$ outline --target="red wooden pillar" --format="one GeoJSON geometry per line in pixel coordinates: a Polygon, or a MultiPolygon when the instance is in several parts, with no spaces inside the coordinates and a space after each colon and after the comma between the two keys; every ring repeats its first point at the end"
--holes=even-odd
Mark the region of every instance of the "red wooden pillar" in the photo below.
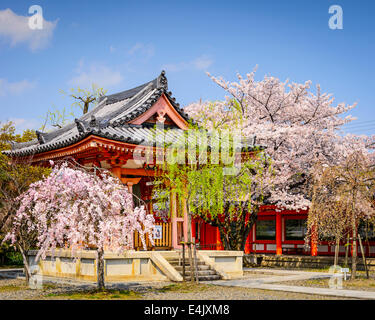
{"type": "Polygon", "coordinates": [[[317,248],[317,236],[316,227],[314,226],[312,227],[311,240],[311,256],[317,256],[318,251],[317,248]]]}
{"type": "Polygon", "coordinates": [[[276,255],[282,255],[282,223],[281,212],[276,212],[276,255]]]}
{"type": "Polygon", "coordinates": [[[247,240],[246,238],[245,249],[245,254],[247,254],[251,253],[251,244],[252,234],[252,230],[251,230],[248,235],[247,240]]]}
{"type": "Polygon", "coordinates": [[[217,250],[223,250],[223,248],[221,240],[220,232],[218,226],[216,229],[217,233],[216,231],[216,238],[217,250]]]}

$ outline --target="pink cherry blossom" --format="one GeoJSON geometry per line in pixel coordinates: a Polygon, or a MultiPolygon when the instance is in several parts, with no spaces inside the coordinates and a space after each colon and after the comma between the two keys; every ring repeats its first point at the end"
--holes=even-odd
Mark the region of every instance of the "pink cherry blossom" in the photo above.
{"type": "Polygon", "coordinates": [[[200,101],[184,108],[191,118],[208,129],[240,129],[244,138],[256,136],[256,143],[266,146],[266,152],[272,160],[273,175],[266,178],[265,183],[268,187],[269,198],[271,202],[288,209],[307,209],[311,204],[304,189],[300,192],[291,192],[292,179],[305,175],[304,181],[317,161],[334,165],[339,163],[353,151],[360,151],[372,157],[368,150],[368,146],[374,143],[374,137],[348,135],[344,136],[340,130],[341,126],[355,119],[346,113],[354,108],[357,104],[347,105],[343,103],[334,104],[334,99],[331,94],[323,93],[319,85],[313,90],[310,81],[300,84],[287,81],[283,82],[276,78],[266,75],[262,81],[255,81],[255,71],[243,77],[237,74],[237,82],[230,82],[209,75],[213,81],[224,89],[228,94],[223,101],[205,102],[200,101]]]}
{"type": "Polygon", "coordinates": [[[14,245],[18,240],[22,228],[27,227],[28,232],[37,232],[37,246],[39,250],[36,259],[43,258],[50,249],[53,253],[57,247],[69,247],[74,251],[90,247],[119,252],[133,248],[133,237],[136,230],[141,235],[142,243],[146,248],[145,237],[147,236],[153,245],[152,235],[154,227],[154,219],[152,215],[146,213],[144,206],[134,208],[132,198],[126,187],[116,178],[105,172],[98,176],[81,169],[72,168],[66,163],[54,166],[50,176],[31,185],[27,191],[19,197],[20,205],[16,213],[11,231],[7,235],[5,240],[10,240],[14,245]]]}

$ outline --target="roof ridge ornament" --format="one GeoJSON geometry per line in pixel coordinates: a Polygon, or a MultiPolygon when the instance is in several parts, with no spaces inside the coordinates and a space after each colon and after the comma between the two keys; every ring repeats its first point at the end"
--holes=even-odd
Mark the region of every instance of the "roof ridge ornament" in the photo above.
{"type": "Polygon", "coordinates": [[[157,79],[157,87],[160,88],[164,89],[166,92],[168,89],[168,81],[165,75],[165,70],[162,70],[161,73],[157,79]]]}
{"type": "Polygon", "coordinates": [[[45,138],[43,135],[43,133],[37,130],[35,132],[37,136],[38,141],[40,145],[43,144],[45,144],[46,143],[45,138]]]}
{"type": "Polygon", "coordinates": [[[76,118],[75,117],[75,121],[77,128],[77,129],[79,133],[85,133],[86,130],[84,125],[82,121],[76,118]]]}
{"type": "Polygon", "coordinates": [[[91,115],[91,120],[90,118],[89,126],[93,128],[96,127],[100,126],[99,125],[99,124],[95,116],[93,115],[91,115]]]}

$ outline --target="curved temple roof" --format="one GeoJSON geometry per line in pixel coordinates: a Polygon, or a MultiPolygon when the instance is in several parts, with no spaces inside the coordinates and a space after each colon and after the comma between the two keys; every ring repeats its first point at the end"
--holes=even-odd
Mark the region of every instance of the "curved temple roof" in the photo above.
{"type": "MultiPolygon", "coordinates": [[[[143,114],[153,106],[163,94],[181,117],[188,122],[188,116],[175,101],[168,89],[168,81],[163,70],[158,77],[151,81],[134,88],[114,94],[104,96],[100,98],[96,107],[78,119],[62,128],[46,133],[42,133],[36,130],[37,139],[24,143],[20,143],[14,144],[12,150],[4,151],[4,154],[14,157],[23,157],[58,149],[71,145],[82,140],[90,135],[102,137],[117,141],[125,142],[137,145],[144,142],[152,142],[156,131],[152,124],[148,123],[144,123],[140,125],[130,124],[129,122],[143,114]]],[[[177,137],[182,133],[182,129],[172,128],[166,135],[166,142],[168,143],[176,141],[177,137]]],[[[243,144],[243,148],[247,150],[253,149],[255,143],[255,139],[243,144]]]]}

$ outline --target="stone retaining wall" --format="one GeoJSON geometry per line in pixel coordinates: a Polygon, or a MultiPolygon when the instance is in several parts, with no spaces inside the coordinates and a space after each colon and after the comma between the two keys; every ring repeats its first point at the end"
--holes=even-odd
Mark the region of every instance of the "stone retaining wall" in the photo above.
{"type": "MultiPolygon", "coordinates": [[[[130,250],[121,255],[110,252],[105,252],[104,257],[104,265],[105,281],[139,281],[162,280],[183,281],[182,277],[166,259],[167,258],[179,257],[179,251],[136,251],[130,250]]],[[[73,257],[70,250],[61,249],[56,251],[54,255],[51,253],[47,254],[46,258],[38,262],[38,274],[46,276],[91,281],[96,281],[97,277],[97,270],[96,251],[92,250],[79,250],[73,257]]],[[[214,251],[198,250],[198,258],[210,265],[212,269],[217,270],[222,276],[222,278],[230,279],[238,276],[242,276],[242,260],[243,252],[237,251],[214,251]]],[[[29,255],[31,268],[36,266],[35,259],[37,252],[32,250],[29,255]]]]}

